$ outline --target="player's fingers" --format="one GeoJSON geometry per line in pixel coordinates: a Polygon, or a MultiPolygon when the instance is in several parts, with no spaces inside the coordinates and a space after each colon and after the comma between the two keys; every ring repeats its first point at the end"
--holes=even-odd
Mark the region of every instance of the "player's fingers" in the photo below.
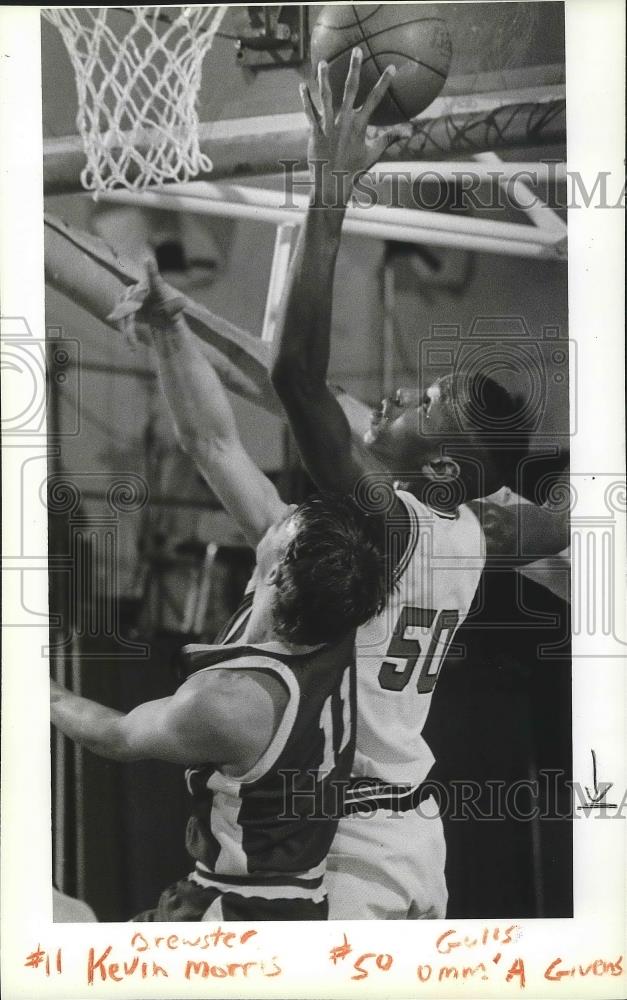
{"type": "Polygon", "coordinates": [[[393,65],[388,65],[373,88],[368,95],[360,111],[360,117],[368,122],[372,114],[381,102],[383,98],[388,90],[393,79],[396,74],[396,67],[393,65]]]}
{"type": "Polygon", "coordinates": [[[333,101],[329,79],[328,64],[323,59],[318,65],[318,84],[322,107],[322,128],[326,132],[329,127],[333,125],[334,121],[333,101]]]}
{"type": "Polygon", "coordinates": [[[153,285],[161,277],[155,259],[151,256],[146,256],[144,263],[145,268],[149,285],[153,285]]]}
{"type": "Polygon", "coordinates": [[[133,313],[120,319],[120,328],[131,350],[135,351],[138,344],[138,340],[135,322],[135,313],[133,313]]]}
{"type": "Polygon", "coordinates": [[[310,125],[314,131],[321,129],[321,120],[317,109],[313,101],[309,88],[306,83],[301,83],[299,90],[304,112],[308,120],[310,125]]]}
{"type": "Polygon", "coordinates": [[[343,100],[343,108],[352,110],[354,107],[359,87],[361,67],[363,58],[363,54],[361,49],[357,47],[352,50],[350,65],[345,84],[343,100]]]}
{"type": "Polygon", "coordinates": [[[159,302],[163,301],[167,296],[167,287],[158,269],[156,261],[153,257],[147,256],[144,262],[146,274],[146,284],[147,296],[159,302]]]}

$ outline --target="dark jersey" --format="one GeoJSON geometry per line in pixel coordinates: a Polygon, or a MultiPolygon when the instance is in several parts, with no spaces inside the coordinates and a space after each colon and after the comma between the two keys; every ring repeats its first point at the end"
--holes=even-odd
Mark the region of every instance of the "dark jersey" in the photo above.
{"type": "Polygon", "coordinates": [[[220,631],[215,639],[215,645],[231,644],[237,642],[243,635],[251,613],[254,594],[254,590],[252,589],[246,592],[240,604],[237,609],[220,631]]]}
{"type": "MultiPolygon", "coordinates": [[[[276,675],[288,691],[288,702],[277,731],[265,753],[247,774],[234,777],[208,763],[186,770],[186,781],[194,803],[187,833],[187,849],[197,863],[197,872],[224,883],[242,886],[248,881],[286,884],[292,876],[295,884],[302,884],[302,875],[319,886],[323,874],[326,857],[337,827],[338,806],[342,785],[350,776],[353,760],[355,736],[355,674],[354,633],[333,645],[296,655],[281,651],[277,644],[251,646],[234,643],[226,628],[225,640],[231,644],[214,646],[194,645],[185,647],[182,653],[188,674],[211,669],[259,669],[276,675]]],[[[244,606],[232,621],[239,633],[238,618],[248,618],[244,606]]]]}

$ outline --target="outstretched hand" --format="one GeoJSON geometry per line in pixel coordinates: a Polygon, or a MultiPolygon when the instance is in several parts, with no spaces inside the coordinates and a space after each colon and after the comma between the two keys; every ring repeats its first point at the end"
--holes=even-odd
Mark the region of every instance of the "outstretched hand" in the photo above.
{"type": "Polygon", "coordinates": [[[372,136],[367,135],[370,118],[385,95],[396,72],[395,66],[387,66],[361,107],[355,108],[363,56],[360,48],[354,48],[352,54],[341,106],[337,112],[334,107],[327,62],[321,61],[318,67],[318,86],[319,110],[307,85],[302,83],[300,90],[302,103],[311,128],[308,149],[308,164],[322,163],[322,169],[314,171],[317,194],[324,196],[323,204],[336,205],[339,198],[345,206],[357,177],[379,161],[385,150],[393,143],[412,134],[410,124],[401,124],[372,136]]]}
{"type": "Polygon", "coordinates": [[[177,294],[166,284],[159,271],[155,261],[148,257],[145,264],[147,281],[148,293],[141,310],[140,319],[152,327],[159,329],[170,329],[174,321],[182,311],[184,303],[184,297],[177,294]]]}
{"type": "Polygon", "coordinates": [[[139,340],[149,342],[149,337],[141,334],[141,326],[163,330],[170,329],[184,307],[184,298],[172,291],[163,279],[153,258],[148,257],[145,262],[145,271],[140,281],[134,285],[129,287],[124,297],[107,318],[118,326],[133,348],[139,340]]]}

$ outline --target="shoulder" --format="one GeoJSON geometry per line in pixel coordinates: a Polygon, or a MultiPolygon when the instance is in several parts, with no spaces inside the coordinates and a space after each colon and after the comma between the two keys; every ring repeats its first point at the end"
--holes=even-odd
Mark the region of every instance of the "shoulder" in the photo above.
{"type": "Polygon", "coordinates": [[[218,666],[195,673],[178,689],[176,696],[187,702],[211,703],[214,712],[219,711],[231,716],[251,716],[268,709],[273,710],[286,706],[290,696],[289,678],[285,672],[290,670],[272,658],[259,655],[244,655],[231,663],[227,668],[218,666]]]}
{"type": "Polygon", "coordinates": [[[490,504],[502,507],[514,506],[518,504],[532,504],[532,501],[516,493],[509,486],[504,486],[488,496],[480,498],[470,502],[470,505],[483,505],[490,504]]]}
{"type": "Polygon", "coordinates": [[[473,500],[464,505],[465,509],[470,512],[479,523],[486,539],[494,538],[498,535],[506,534],[509,536],[516,519],[514,510],[507,499],[496,494],[490,497],[473,500]]]}
{"type": "Polygon", "coordinates": [[[292,703],[292,695],[278,673],[270,669],[271,661],[265,657],[246,656],[237,661],[239,666],[226,668],[217,667],[201,671],[191,676],[176,692],[173,724],[189,738],[195,734],[199,743],[204,739],[203,752],[198,758],[245,771],[256,762],[273,740],[292,703]]]}
{"type": "Polygon", "coordinates": [[[532,509],[536,506],[509,491],[505,493],[500,491],[491,496],[470,502],[467,506],[474,514],[480,523],[485,545],[485,555],[488,560],[498,557],[509,557],[520,554],[520,509],[532,509]]]}
{"type": "Polygon", "coordinates": [[[393,495],[385,513],[379,516],[378,524],[380,540],[383,550],[391,561],[391,568],[397,576],[403,570],[415,548],[419,532],[419,519],[412,495],[398,488],[394,488],[393,495]]]}

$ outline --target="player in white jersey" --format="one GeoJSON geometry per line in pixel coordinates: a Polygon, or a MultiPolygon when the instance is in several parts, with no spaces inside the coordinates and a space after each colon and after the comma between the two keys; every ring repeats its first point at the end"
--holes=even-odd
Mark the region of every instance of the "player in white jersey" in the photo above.
{"type": "MultiPolygon", "coordinates": [[[[465,617],[484,562],[486,543],[490,552],[527,552],[533,556],[563,548],[562,522],[538,507],[489,507],[493,530],[482,532],[477,515],[481,505],[458,505],[459,485],[472,497],[488,493],[502,482],[499,470],[482,441],[462,440],[454,420],[458,399],[446,379],[431,387],[418,408],[403,400],[386,401],[374,418],[363,449],[355,455],[347,422],[327,387],[332,281],[343,215],[341,208],[324,209],[325,193],[317,190],[317,207],[308,213],[293,272],[273,378],[283,400],[310,472],[332,490],[356,494],[363,504],[376,508],[381,499],[379,487],[391,483],[381,470],[394,468],[405,489],[387,489],[373,522],[390,537],[383,538],[400,589],[373,633],[362,633],[359,642],[356,782],[347,794],[348,810],[390,804],[393,811],[342,819],[330,859],[336,872],[328,884],[332,916],[374,917],[441,916],[445,905],[444,844],[440,819],[423,819],[429,803],[419,803],[432,757],[421,736],[435,679],[455,626],[465,617]],[[466,451],[452,456],[441,444],[458,438],[466,451]],[[379,470],[372,482],[367,477],[372,469],[379,470]]],[[[161,382],[183,445],[253,545],[283,505],[274,487],[245,453],[223,389],[180,314],[180,305],[152,270],[150,296],[142,311],[153,327],[161,382]]],[[[380,157],[383,147],[397,131],[370,146],[351,120],[343,123],[349,150],[336,143],[334,166],[340,171],[349,162],[348,178],[380,157]]],[[[508,395],[489,379],[479,388],[492,413],[508,406],[508,395]]],[[[386,74],[359,116],[362,124],[390,81],[386,74]]],[[[342,114],[347,119],[356,85],[354,65],[342,114]]],[[[322,91],[328,109],[330,98],[328,87],[322,91]]],[[[306,106],[315,122],[312,104],[306,106]]]]}
{"type": "Polygon", "coordinates": [[[346,817],[341,820],[328,859],[327,883],[331,919],[382,919],[443,918],[446,912],[447,892],[444,874],[445,846],[442,824],[428,779],[435,758],[422,735],[438,676],[457,629],[468,613],[483,569],[485,541],[478,517],[464,504],[454,517],[431,509],[407,492],[398,490],[396,496],[407,510],[411,527],[406,548],[396,567],[397,586],[382,614],[359,630],[357,641],[358,666],[357,733],[353,778],[346,796],[346,817]]]}
{"type": "Polygon", "coordinates": [[[300,91],[310,126],[309,159],[314,175],[313,193],[292,265],[291,280],[279,330],[271,379],[282,401],[308,472],[318,486],[355,495],[372,514],[398,587],[382,615],[358,632],[357,744],[353,785],[347,797],[349,815],[342,819],[329,858],[328,886],[331,919],[444,917],[447,897],[444,875],[445,847],[441,822],[426,779],[434,758],[421,735],[438,674],[456,629],[468,613],[487,555],[524,561],[560,551],[567,543],[566,519],[530,504],[501,507],[472,500],[490,495],[504,484],[511,452],[499,448],[498,428],[511,427],[516,408],[505,389],[485,374],[468,377],[461,371],[434,383],[419,402],[401,396],[383,402],[360,448],[354,448],[347,419],[327,384],[334,271],[344,215],[355,180],[379,159],[385,147],[399,136],[399,128],[373,140],[367,134],[368,119],[388,87],[394,69],[387,69],[361,108],[355,108],[362,52],[354,50],[341,108],[334,108],[326,64],[320,63],[318,104],[304,84],[300,91]]]}
{"type": "MultiPolygon", "coordinates": [[[[476,517],[466,506],[454,512],[435,511],[404,489],[388,497],[401,503],[401,518],[388,517],[392,547],[398,543],[397,586],[387,612],[360,641],[358,717],[359,755],[354,772],[356,779],[346,793],[347,810],[392,801],[394,815],[406,818],[402,824],[388,822],[378,834],[379,815],[362,822],[351,817],[340,821],[343,837],[336,837],[330,861],[343,878],[352,880],[351,865],[358,861],[358,882],[378,904],[375,912],[356,902],[356,916],[435,915],[441,913],[445,891],[443,876],[444,843],[439,819],[425,821],[418,809],[407,809],[431,763],[430,751],[420,736],[435,679],[455,622],[466,614],[483,562],[483,535],[476,517]],[[364,859],[374,860],[381,871],[364,877],[364,859]],[[409,824],[421,824],[419,852],[409,824]],[[399,746],[406,753],[402,769],[387,766],[401,761],[399,746]],[[402,892],[412,897],[400,905],[394,894],[402,892]],[[417,878],[431,889],[417,891],[417,878]],[[350,842],[361,829],[360,846],[350,842]],[[408,846],[412,857],[402,861],[408,846]],[[372,846],[364,836],[369,833],[375,842],[372,846]]],[[[275,488],[244,451],[228,400],[214,369],[200,352],[196,340],[180,315],[180,305],[151,267],[150,295],[142,311],[152,328],[161,384],[173,415],[179,439],[251,543],[286,509],[275,488]]],[[[247,631],[255,580],[246,601],[219,641],[238,642],[247,631]]],[[[335,910],[338,900],[357,896],[337,886],[335,873],[328,886],[335,910]]],[[[374,424],[384,434],[385,420],[378,415],[374,424]]],[[[550,527],[545,511],[542,522],[545,529],[550,527]]],[[[395,409],[386,404],[385,417],[395,409]]]]}
{"type": "Polygon", "coordinates": [[[425,506],[410,493],[399,491],[397,495],[406,506],[412,527],[409,543],[396,569],[397,584],[383,612],[360,629],[359,635],[360,673],[360,689],[369,693],[359,701],[360,745],[354,764],[354,774],[358,776],[380,775],[395,783],[423,782],[435,761],[421,734],[441,667],[458,626],[467,614],[475,594],[484,562],[482,556],[483,540],[479,521],[468,507],[462,506],[457,517],[443,515],[425,506]]]}

